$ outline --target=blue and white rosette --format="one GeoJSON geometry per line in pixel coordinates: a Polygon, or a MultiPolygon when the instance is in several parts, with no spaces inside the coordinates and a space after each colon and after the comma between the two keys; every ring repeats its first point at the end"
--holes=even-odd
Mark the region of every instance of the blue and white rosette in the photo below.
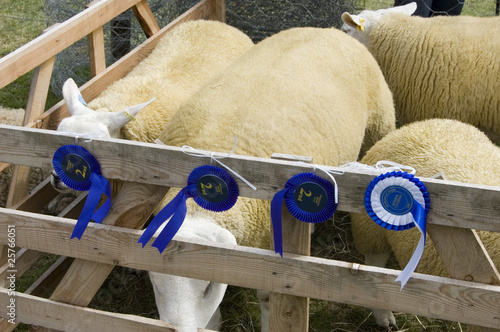
{"type": "Polygon", "coordinates": [[[412,174],[399,171],[393,171],[378,176],[370,183],[366,191],[364,199],[366,210],[371,218],[378,224],[387,229],[397,231],[402,231],[416,226],[421,233],[421,237],[412,257],[404,269],[395,280],[401,282],[401,289],[403,288],[418,264],[423,253],[426,239],[426,221],[430,206],[430,202],[429,195],[425,186],[421,181],[412,174]]]}
{"type": "Polygon", "coordinates": [[[180,228],[185,218],[187,210],[186,201],[189,198],[193,198],[195,202],[203,208],[211,211],[218,212],[229,210],[236,202],[239,194],[239,190],[235,181],[230,174],[221,168],[210,165],[198,167],[191,172],[187,181],[187,186],[180,190],[173,200],[168,203],[154,218],[143,233],[138,242],[144,247],[164,222],[170,219],[151,246],[158,248],[161,254],[180,228]]]}
{"type": "Polygon", "coordinates": [[[282,229],[282,205],[284,201],[287,208],[292,215],[297,219],[304,222],[313,223],[318,223],[326,221],[333,216],[338,204],[338,196],[336,182],[335,186],[329,181],[312,173],[301,173],[294,176],[287,181],[284,189],[276,193],[273,198],[271,204],[271,215],[273,231],[274,248],[276,253],[279,253],[281,257],[283,256],[282,229]]]}
{"type": "Polygon", "coordinates": [[[57,149],[53,157],[53,164],[54,170],[66,186],[78,191],[89,191],[86,201],[71,236],[80,239],[91,219],[100,224],[107,215],[111,206],[111,189],[109,181],[102,176],[100,166],[94,156],[83,147],[76,145],[64,145],[57,149]],[[106,196],[106,200],[98,210],[97,207],[103,194],[106,196]]]}

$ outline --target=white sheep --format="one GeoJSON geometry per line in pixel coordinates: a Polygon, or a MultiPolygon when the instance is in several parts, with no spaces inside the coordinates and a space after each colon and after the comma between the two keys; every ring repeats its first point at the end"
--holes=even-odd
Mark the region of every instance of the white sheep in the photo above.
{"type": "MultiPolygon", "coordinates": [[[[66,103],[71,103],[70,112],[76,112],[72,116],[61,121],[58,130],[79,133],[92,133],[102,137],[125,138],[145,142],[153,142],[161,132],[170,117],[183,101],[195,91],[213,74],[234,60],[254,44],[249,37],[237,29],[217,21],[198,20],[181,23],[165,35],[148,57],[144,59],[128,74],[108,87],[85,107],[79,100],[66,100],[72,93],[64,93],[66,103]],[[139,114],[140,107],[129,109],[130,105],[140,104],[152,99],[156,101],[139,114]],[[130,123],[131,119],[122,110],[127,110],[135,120],[130,123]],[[105,126],[93,126],[94,121],[105,126]]],[[[74,85],[70,88],[74,90],[74,85]]]]}
{"type": "MultiPolygon", "coordinates": [[[[430,177],[438,173],[443,173],[447,180],[457,181],[468,183],[500,186],[500,149],[489,140],[486,135],[473,126],[455,120],[439,119],[435,119],[413,123],[403,127],[389,134],[373,146],[361,160],[363,164],[373,165],[380,160],[388,160],[415,168],[417,177],[430,177]]],[[[356,214],[351,214],[353,235],[356,248],[364,255],[366,264],[383,267],[392,251],[401,267],[406,266],[420,238],[420,232],[415,228],[403,231],[390,231],[378,225],[366,214],[356,214]]],[[[431,274],[441,276],[449,276],[430,239],[427,238],[424,253],[415,272],[431,274]]],[[[478,233],[496,266],[500,266],[500,233],[484,232],[479,231],[478,233]]],[[[374,310],[374,316],[378,324],[384,327],[396,324],[394,317],[390,311],[380,310],[374,310]]]]}
{"type": "MultiPolygon", "coordinates": [[[[392,96],[377,64],[365,47],[336,29],[297,28],[280,32],[260,42],[233,63],[216,74],[183,104],[170,120],[159,138],[165,144],[175,146],[187,145],[197,149],[222,152],[231,150],[237,135],[236,154],[268,158],[275,152],[311,156],[316,164],[337,165],[356,160],[363,144],[367,148],[396,127],[392,96]]],[[[270,220],[269,202],[240,197],[234,207],[225,212],[217,213],[204,210],[189,199],[186,225],[200,225],[207,236],[228,230],[239,245],[269,248],[270,220]]],[[[180,331],[196,331],[196,327],[202,327],[220,303],[213,301],[215,291],[222,298],[224,287],[211,287],[210,299],[205,298],[208,282],[193,279],[189,286],[199,289],[197,293],[187,295],[176,291],[186,280],[151,272],[157,300],[165,298],[165,302],[157,302],[162,320],[165,316],[180,331]],[[194,317],[174,317],[195,312],[194,317]],[[193,310],[188,312],[179,312],[180,307],[193,310]],[[204,320],[197,319],[203,313],[204,320]]],[[[268,331],[269,316],[265,292],[258,292],[262,311],[262,331],[268,331]]],[[[164,204],[177,193],[171,189],[164,204]]]]}
{"type": "Polygon", "coordinates": [[[423,18],[411,15],[416,9],[416,3],[375,11],[365,10],[356,15],[342,13],[343,30],[367,46],[379,64],[394,95],[397,120],[402,124],[433,118],[449,118],[472,124],[484,131],[495,141],[500,141],[500,124],[499,115],[500,105],[499,82],[500,72],[500,17],[439,16],[431,18],[423,18]]]}
{"type": "MultiPolygon", "coordinates": [[[[213,74],[234,60],[253,45],[251,39],[242,32],[226,24],[216,21],[196,20],[180,24],[162,38],[148,57],[143,60],[128,74],[108,87],[100,96],[85,105],[76,85],[72,79],[68,79],[63,86],[63,95],[71,116],[62,120],[58,127],[58,131],[83,134],[93,137],[125,138],[149,143],[156,139],[173,113],[187,97],[195,91],[213,74]],[[138,112],[149,104],[144,101],[156,99],[143,112],[138,112]]],[[[53,186],[62,192],[67,188],[53,171],[53,186]]]]}

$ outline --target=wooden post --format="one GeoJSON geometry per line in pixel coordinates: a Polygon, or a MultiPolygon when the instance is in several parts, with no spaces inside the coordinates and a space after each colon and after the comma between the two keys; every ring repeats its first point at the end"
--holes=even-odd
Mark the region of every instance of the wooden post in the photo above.
{"type": "Polygon", "coordinates": [[[89,61],[91,77],[95,77],[106,69],[105,49],[104,44],[104,35],[103,28],[101,27],[91,33],[88,37],[89,57],[89,61]]]}
{"type": "Polygon", "coordinates": [[[141,26],[147,38],[148,38],[157,33],[160,29],[158,25],[146,0],[142,0],[142,1],[138,3],[132,7],[133,11],[141,26]]]}
{"type": "MultiPolygon", "coordinates": [[[[271,332],[282,332],[286,331],[295,332],[301,332],[308,331],[309,321],[309,298],[300,297],[270,292],[270,318],[269,327],[271,332]]],[[[311,224],[299,221],[292,216],[284,204],[282,205],[282,222],[283,252],[285,252],[310,256],[311,232],[311,224]]],[[[294,156],[278,154],[273,154],[270,158],[293,161],[299,161],[311,163],[313,158],[308,157],[294,156]]]]}
{"type": "Polygon", "coordinates": [[[210,18],[210,19],[215,20],[217,20],[221,22],[226,22],[226,7],[225,0],[213,0],[214,10],[210,18]]]}
{"type": "MultiPolygon", "coordinates": [[[[103,27],[101,26],[92,32],[87,36],[89,53],[89,61],[91,77],[94,77],[99,74],[106,69],[105,49],[104,44],[104,36],[103,27]]],[[[86,9],[87,9],[102,0],[94,0],[86,5],[86,9]]]]}

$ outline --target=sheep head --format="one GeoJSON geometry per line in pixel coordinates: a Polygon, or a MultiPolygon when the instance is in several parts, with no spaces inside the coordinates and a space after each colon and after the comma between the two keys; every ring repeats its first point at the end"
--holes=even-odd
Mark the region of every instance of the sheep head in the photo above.
{"type": "MultiPolygon", "coordinates": [[[[87,107],[74,80],[70,78],[64,83],[62,91],[63,96],[71,116],[62,120],[58,126],[57,131],[86,136],[93,138],[118,138],[120,129],[129,122],[144,108],[154,100],[133,106],[118,112],[97,112],[87,107]]],[[[52,171],[51,182],[55,189],[61,192],[67,192],[71,190],[57,177],[56,171],[52,171]]]]}
{"type": "Polygon", "coordinates": [[[368,47],[369,43],[369,34],[371,27],[387,14],[392,13],[399,13],[411,16],[417,8],[416,2],[413,2],[406,5],[372,11],[373,10],[363,10],[358,15],[354,15],[344,12],[341,16],[343,23],[341,30],[345,32],[359,41],[363,44],[368,47]]]}
{"type": "Polygon", "coordinates": [[[85,106],[83,99],[77,86],[73,79],[69,78],[64,84],[62,90],[63,96],[71,116],[62,120],[56,130],[59,131],[80,134],[87,134],[92,137],[101,138],[118,138],[120,129],[129,122],[144,108],[151,103],[154,99],[147,102],[133,106],[118,112],[97,112],[85,106]]]}
{"type": "MultiPolygon", "coordinates": [[[[155,295],[155,299],[161,320],[171,323],[180,332],[194,332],[201,328],[220,329],[221,318],[218,308],[224,296],[227,286],[226,284],[194,279],[154,272],[149,272],[155,295]]],[[[197,241],[209,241],[229,245],[236,245],[236,239],[228,230],[218,225],[208,216],[201,214],[188,215],[175,237],[179,237],[197,241]]]]}

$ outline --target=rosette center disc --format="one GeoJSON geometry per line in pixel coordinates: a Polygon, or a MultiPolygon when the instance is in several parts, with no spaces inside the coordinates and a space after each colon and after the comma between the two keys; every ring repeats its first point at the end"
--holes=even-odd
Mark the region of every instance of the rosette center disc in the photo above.
{"type": "Polygon", "coordinates": [[[389,186],[382,191],[380,198],[381,203],[384,209],[392,214],[397,215],[404,215],[412,211],[414,200],[413,196],[410,191],[402,187],[393,185],[389,186]]]}

